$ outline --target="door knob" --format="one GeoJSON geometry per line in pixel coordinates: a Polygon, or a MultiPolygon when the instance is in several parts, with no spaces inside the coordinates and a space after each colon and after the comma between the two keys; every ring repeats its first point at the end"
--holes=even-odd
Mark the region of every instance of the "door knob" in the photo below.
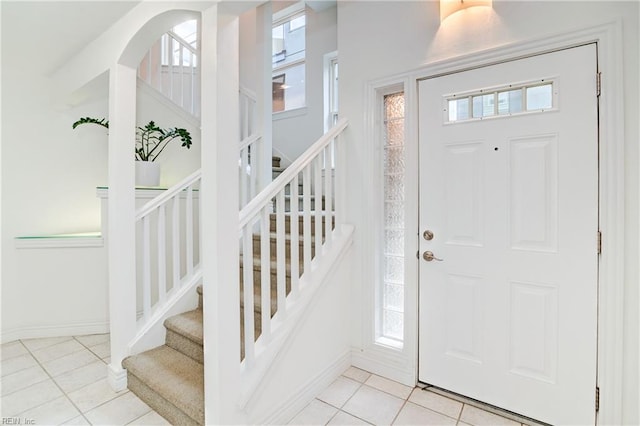
{"type": "Polygon", "coordinates": [[[443,259],[435,257],[434,253],[430,251],[425,251],[423,254],[423,259],[430,262],[431,261],[435,260],[438,261],[442,261],[443,259]]]}

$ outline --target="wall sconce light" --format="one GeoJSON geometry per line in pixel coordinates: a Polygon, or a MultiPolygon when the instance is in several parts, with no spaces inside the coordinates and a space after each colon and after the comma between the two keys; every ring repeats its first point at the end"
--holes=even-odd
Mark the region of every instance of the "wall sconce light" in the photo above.
{"type": "Polygon", "coordinates": [[[491,7],[492,3],[492,0],[440,0],[440,22],[444,21],[450,15],[459,11],[470,7],[479,6],[487,6],[491,7]]]}

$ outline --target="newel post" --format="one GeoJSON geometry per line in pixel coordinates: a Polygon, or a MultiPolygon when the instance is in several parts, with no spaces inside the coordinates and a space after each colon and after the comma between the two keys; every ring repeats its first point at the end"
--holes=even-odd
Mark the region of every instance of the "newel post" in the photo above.
{"type": "Polygon", "coordinates": [[[115,64],[110,68],[109,101],[108,198],[108,227],[107,238],[108,256],[111,359],[108,369],[108,381],[114,390],[126,389],[127,384],[126,371],[122,367],[121,362],[128,354],[128,344],[135,335],[136,327],[135,209],[135,178],[134,155],[136,112],[136,70],[120,64],[115,64]]]}
{"type": "Polygon", "coordinates": [[[244,423],[238,408],[240,382],[240,351],[239,260],[238,219],[239,188],[238,175],[239,136],[239,20],[237,16],[223,14],[217,4],[202,12],[201,85],[202,182],[200,187],[202,244],[204,339],[205,369],[205,418],[207,424],[223,424],[244,423]]]}

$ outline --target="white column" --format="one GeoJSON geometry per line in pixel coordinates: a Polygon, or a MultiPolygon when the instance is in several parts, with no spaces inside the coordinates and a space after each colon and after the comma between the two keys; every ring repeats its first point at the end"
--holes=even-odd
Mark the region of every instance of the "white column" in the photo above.
{"type": "Polygon", "coordinates": [[[202,13],[201,77],[202,81],[202,158],[201,211],[204,321],[205,383],[205,418],[207,424],[223,424],[242,423],[242,417],[237,408],[240,385],[240,339],[238,210],[239,100],[239,21],[237,16],[225,16],[216,4],[202,13]]]}
{"type": "Polygon", "coordinates": [[[114,64],[110,70],[109,111],[108,189],[108,231],[107,238],[108,254],[111,361],[108,367],[108,380],[114,390],[126,389],[126,371],[122,369],[121,362],[128,354],[128,344],[134,336],[136,328],[136,305],[135,232],[135,188],[134,153],[136,114],[136,70],[120,64],[114,64]]]}
{"type": "Polygon", "coordinates": [[[258,57],[256,62],[258,79],[256,91],[257,101],[256,110],[257,124],[258,132],[263,135],[261,153],[260,157],[262,160],[259,179],[259,189],[262,189],[271,182],[272,178],[272,98],[272,25],[273,15],[271,2],[266,2],[257,8],[256,13],[256,21],[257,55],[258,57]]]}

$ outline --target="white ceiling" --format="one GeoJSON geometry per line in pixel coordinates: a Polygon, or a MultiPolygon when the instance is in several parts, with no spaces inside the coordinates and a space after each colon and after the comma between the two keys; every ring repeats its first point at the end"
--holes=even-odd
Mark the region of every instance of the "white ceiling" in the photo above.
{"type": "Polygon", "coordinates": [[[133,8],[140,1],[41,1],[37,2],[25,1],[9,1],[1,0],[0,4],[2,39],[2,62],[11,61],[15,65],[24,62],[25,66],[34,67],[45,74],[51,73],[61,66],[70,58],[133,8]]]}

